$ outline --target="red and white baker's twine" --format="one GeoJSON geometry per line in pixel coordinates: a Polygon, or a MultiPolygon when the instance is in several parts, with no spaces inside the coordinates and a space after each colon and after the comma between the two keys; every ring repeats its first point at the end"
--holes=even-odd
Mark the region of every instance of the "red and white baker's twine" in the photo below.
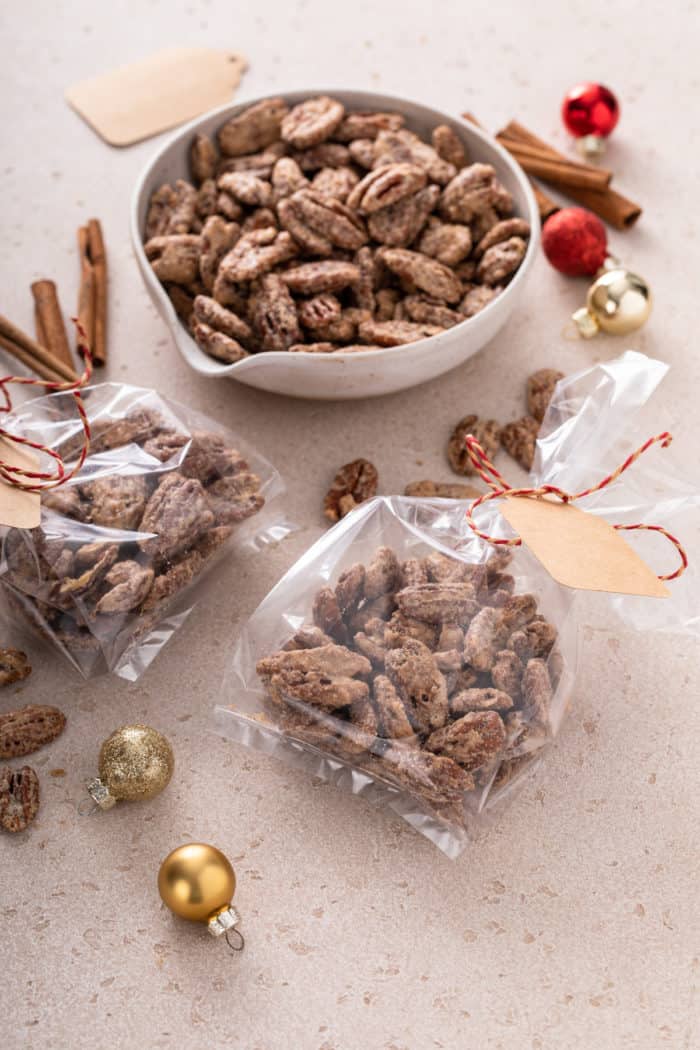
{"type": "MultiPolygon", "coordinates": [[[[483,448],[473,435],[467,435],[465,440],[467,451],[473,466],[492,491],[479,497],[472,502],[466,512],[466,519],[471,529],[481,538],[495,545],[518,546],[522,544],[520,537],[507,539],[493,537],[478,529],[473,517],[474,511],[481,505],[493,499],[509,496],[538,497],[552,494],[564,503],[571,503],[606,487],[612,483],[655,443],[660,443],[662,448],[668,447],[672,440],[671,433],[663,432],[649,439],[629,456],[618,468],[595,485],[578,493],[568,493],[554,485],[544,485],[537,488],[532,487],[512,488],[489,460],[483,448]]],[[[677,550],[682,564],[672,573],[657,576],[661,580],[672,580],[680,577],[688,565],[688,558],[680,541],[662,526],[638,523],[627,525],[620,524],[612,526],[617,530],[645,530],[659,533],[668,539],[677,550]]]]}
{"type": "Polygon", "coordinates": [[[12,400],[7,387],[11,384],[43,387],[50,392],[72,393],[84,432],[84,442],[79,456],[71,470],[67,472],[62,456],[52,448],[19,436],[0,427],[0,436],[10,439],[13,443],[25,446],[50,456],[56,463],[55,472],[30,471],[8,463],[0,459],[0,478],[15,487],[34,492],[55,488],[65,483],[80,470],[88,453],[91,434],[91,430],[80,391],[89,383],[92,373],[92,357],[84,329],[78,320],[73,318],[78,335],[77,353],[84,359],[84,372],[75,382],[56,382],[30,377],[6,376],[0,378],[0,385],[5,404],[0,406],[0,412],[12,412],[12,400]]]}

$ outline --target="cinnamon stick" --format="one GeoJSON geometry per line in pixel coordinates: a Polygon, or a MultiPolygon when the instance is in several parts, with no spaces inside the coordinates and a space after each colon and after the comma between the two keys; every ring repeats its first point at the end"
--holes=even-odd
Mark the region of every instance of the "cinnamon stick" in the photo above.
{"type": "Polygon", "coordinates": [[[46,345],[46,334],[44,330],[41,315],[37,307],[35,306],[34,316],[36,340],[40,345],[46,345]]]}
{"type": "Polygon", "coordinates": [[[38,332],[43,333],[43,338],[39,338],[39,343],[44,346],[57,358],[70,368],[74,367],[65,326],[58,298],[56,286],[53,281],[43,279],[32,283],[31,291],[34,298],[38,332]]]}
{"type": "MultiPolygon", "coordinates": [[[[529,176],[528,178],[535,197],[539,212],[542,223],[551,215],[559,210],[559,205],[548,196],[529,176]]],[[[483,130],[483,126],[471,112],[466,111],[461,114],[462,118],[468,121],[483,130]]]]}
{"type": "MultiPolygon", "coordinates": [[[[37,365],[41,365],[58,376],[58,381],[67,382],[75,382],[78,377],[73,368],[69,367],[16,326],[0,313],[0,336],[3,340],[2,344],[7,351],[13,354],[12,345],[29,357],[28,366],[33,368],[38,372],[37,365]]],[[[22,360],[17,353],[13,355],[22,360]]]]}
{"type": "Polygon", "coordinates": [[[516,158],[527,173],[539,177],[563,187],[576,187],[602,190],[606,189],[612,179],[612,173],[604,169],[596,168],[564,159],[560,160],[552,158],[549,153],[537,147],[528,145],[499,134],[496,139],[516,158]]]}
{"type": "Polygon", "coordinates": [[[90,259],[94,274],[94,329],[93,342],[91,347],[93,363],[98,366],[106,364],[107,287],[107,265],[101,225],[98,219],[90,219],[88,223],[88,240],[90,259]]]}
{"type": "Polygon", "coordinates": [[[23,364],[38,376],[50,382],[63,383],[65,379],[59,374],[37,360],[28,352],[13,341],[0,334],[0,347],[23,364]]]}
{"type": "Polygon", "coordinates": [[[88,226],[80,226],[77,235],[80,264],[80,280],[77,312],[79,321],[85,332],[87,342],[92,351],[94,341],[95,282],[94,270],[90,260],[88,226]]]}
{"type": "MultiPolygon", "coordinates": [[[[599,190],[568,186],[565,191],[567,196],[593,211],[615,228],[623,230],[634,224],[642,213],[640,206],[609,187],[604,190],[599,190]]],[[[496,136],[497,140],[513,140],[542,150],[553,159],[567,159],[561,154],[516,121],[512,121],[496,136]]]]}

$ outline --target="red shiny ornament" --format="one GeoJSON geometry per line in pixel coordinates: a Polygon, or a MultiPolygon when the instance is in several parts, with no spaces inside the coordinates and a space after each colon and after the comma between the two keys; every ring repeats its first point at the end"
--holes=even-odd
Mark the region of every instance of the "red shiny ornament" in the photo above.
{"type": "Polygon", "coordinates": [[[614,130],[619,118],[619,104],[614,94],[602,84],[582,83],[573,88],[564,99],[562,106],[562,118],[569,131],[578,139],[589,135],[605,138],[614,130]]]}
{"type": "Polygon", "coordinates": [[[575,207],[562,209],[550,216],[543,225],[542,236],[543,249],[550,264],[561,273],[571,276],[591,275],[597,272],[603,264],[607,255],[607,237],[604,225],[599,218],[586,209],[575,207]]]}

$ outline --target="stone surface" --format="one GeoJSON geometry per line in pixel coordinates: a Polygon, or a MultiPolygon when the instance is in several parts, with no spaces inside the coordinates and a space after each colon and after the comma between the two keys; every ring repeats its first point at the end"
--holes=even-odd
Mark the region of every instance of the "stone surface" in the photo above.
{"type": "MultiPolygon", "coordinates": [[[[248,1050],[356,1050],[400,1050],[483,1048],[487,1050],[678,1050],[699,1044],[697,869],[697,744],[700,655],[696,642],[619,634],[596,596],[582,607],[597,627],[581,631],[581,672],[560,740],[527,788],[457,863],[448,860],[400,819],[212,735],[210,716],[234,631],[295,558],[324,530],[319,504],[336,465],[363,455],[376,461],[383,491],[400,491],[417,476],[448,480],[443,448],[453,422],[471,411],[506,421],[524,414],[526,377],[537,367],[575,368],[615,356],[628,346],[659,356],[673,365],[648,417],[652,433],[668,425],[696,480],[698,357],[694,350],[697,307],[692,275],[699,267],[696,221],[698,132],[687,118],[676,118],[679,79],[695,67],[696,1],[670,20],[659,0],[648,0],[642,17],[598,0],[572,10],[559,4],[443,5],[436,20],[424,5],[357,1],[350,23],[322,0],[231,7],[222,0],[182,6],[128,0],[110,15],[85,0],[74,0],[69,9],[30,1],[2,12],[3,250],[0,260],[4,314],[31,330],[30,281],[48,275],[57,281],[65,313],[75,308],[78,276],[74,229],[93,214],[102,218],[111,270],[109,379],[154,385],[244,433],[285,472],[292,489],[288,509],[306,528],[276,548],[223,563],[212,581],[208,599],[137,686],[108,678],[85,684],[50,650],[6,631],[2,643],[25,646],[35,673],[0,696],[0,709],[50,701],[67,712],[66,732],[32,759],[42,784],[42,808],[31,830],[0,841],[0,916],[4,973],[0,1001],[6,1050],[232,1047],[248,1050]],[[515,117],[563,149],[569,148],[557,108],[573,81],[571,40],[586,78],[610,80],[623,112],[605,158],[621,190],[644,204],[645,214],[635,230],[611,234],[611,247],[653,284],[657,303],[648,325],[628,340],[564,341],[566,316],[584,300],[585,283],[558,276],[541,258],[528,288],[528,299],[488,349],[450,375],[379,403],[302,403],[195,376],[180,359],[145,293],[128,244],[128,201],[156,141],[117,151],[104,145],[62,101],[67,84],[173,44],[232,46],[251,60],[239,97],[323,85],[375,89],[423,100],[452,113],[469,108],[490,128],[515,117]],[[161,904],[155,884],[159,862],[187,839],[209,841],[226,851],[236,869],[246,951],[234,958],[201,927],[179,921],[161,904]],[[156,800],[81,819],[74,808],[95,768],[100,742],[122,723],[151,723],[171,739],[177,760],[173,782],[156,800]],[[304,434],[306,456],[288,456],[291,435],[304,434]]],[[[515,480],[523,476],[501,452],[499,462],[515,480]]]]}

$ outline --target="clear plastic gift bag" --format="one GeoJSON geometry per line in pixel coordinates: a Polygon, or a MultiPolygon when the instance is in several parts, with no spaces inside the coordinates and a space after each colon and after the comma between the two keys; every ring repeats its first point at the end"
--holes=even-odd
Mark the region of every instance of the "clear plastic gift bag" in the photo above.
{"type": "MultiPolygon", "coordinates": [[[[250,618],[237,642],[216,721],[226,735],[255,749],[280,756],[354,793],[391,807],[452,857],[460,853],[473,829],[532,771],[557,735],[572,694],[577,665],[577,592],[557,584],[525,546],[499,549],[477,537],[466,522],[464,502],[393,497],[375,499],[359,507],[312,546],[283,577],[250,618]]],[[[608,365],[597,366],[559,383],[541,432],[533,478],[571,490],[600,477],[630,451],[629,422],[664,375],[664,366],[633,352],[608,365]]],[[[636,521],[649,520],[679,529],[697,507],[697,496],[664,462],[663,485],[643,483],[645,472],[659,472],[654,451],[605,492],[589,498],[586,510],[636,521]]],[[[692,627],[692,573],[687,573],[666,600],[615,598],[621,613],[650,626],[692,627]]],[[[479,528],[496,537],[513,537],[494,500],[479,509],[479,528]]]]}
{"type": "MultiPolygon", "coordinates": [[[[135,681],[191,612],[198,599],[204,577],[235,539],[256,545],[281,538],[289,529],[280,511],[281,479],[273,467],[226,429],[186,407],[166,400],[155,391],[112,382],[86,388],[82,395],[92,434],[88,456],[78,473],[65,484],[42,493],[40,527],[33,529],[10,528],[3,532],[0,584],[12,617],[26,620],[57,647],[85,677],[109,671],[135,681]]],[[[7,431],[59,452],[68,468],[82,450],[84,435],[73,394],[57,393],[26,402],[3,421],[7,431]]]]}

